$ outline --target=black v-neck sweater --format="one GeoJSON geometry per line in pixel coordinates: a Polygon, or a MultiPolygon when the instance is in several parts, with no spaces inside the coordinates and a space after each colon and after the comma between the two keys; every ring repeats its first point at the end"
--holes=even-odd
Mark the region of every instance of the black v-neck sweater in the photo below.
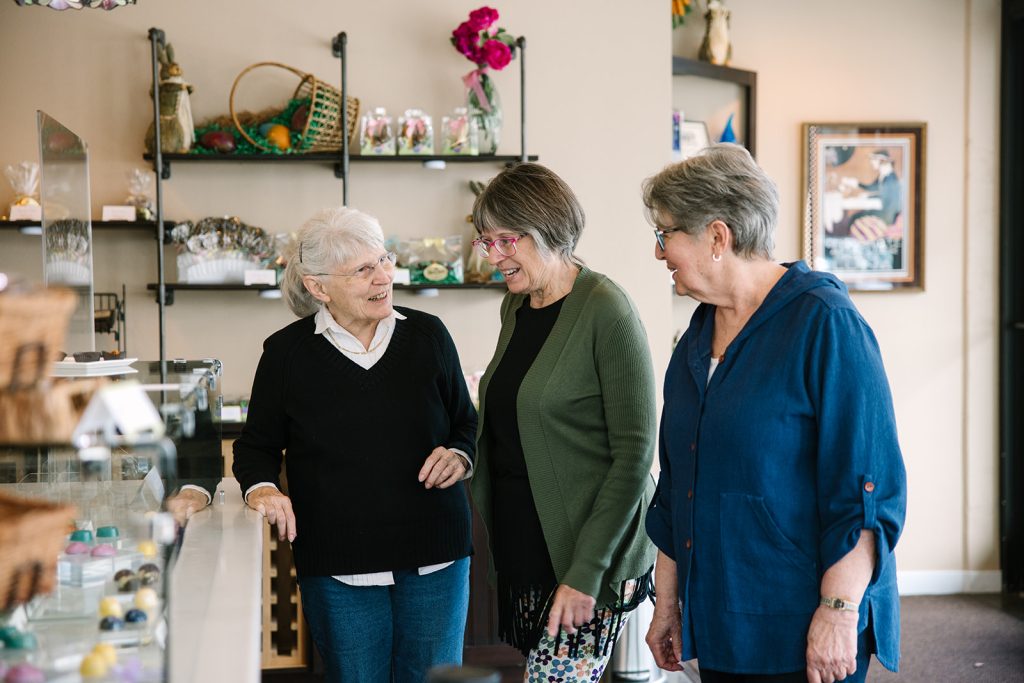
{"type": "Polygon", "coordinates": [[[243,491],[260,481],[278,484],[282,458],[296,520],[297,538],[291,543],[299,576],[322,576],[408,569],[455,560],[471,554],[471,517],[464,485],[427,489],[416,479],[423,462],[436,446],[458,448],[474,457],[477,415],[470,399],[453,340],[438,317],[410,309],[396,307],[407,319],[398,321],[384,356],[367,371],[339,353],[323,335],[316,335],[313,316],[295,322],[267,338],[254,380],[246,424],[234,447],[233,471],[243,491]]]}

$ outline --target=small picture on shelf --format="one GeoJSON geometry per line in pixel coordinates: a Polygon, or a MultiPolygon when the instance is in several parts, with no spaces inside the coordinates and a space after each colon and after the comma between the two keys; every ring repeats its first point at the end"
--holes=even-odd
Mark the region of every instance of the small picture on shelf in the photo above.
{"type": "Polygon", "coordinates": [[[711,144],[707,127],[704,122],[692,121],[680,121],[679,126],[679,159],[684,160],[697,154],[711,144]]]}

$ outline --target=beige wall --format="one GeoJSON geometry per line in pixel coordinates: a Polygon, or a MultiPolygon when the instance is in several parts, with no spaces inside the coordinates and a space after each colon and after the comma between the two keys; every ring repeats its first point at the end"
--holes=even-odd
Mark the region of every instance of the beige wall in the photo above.
{"type": "MultiPolygon", "coordinates": [[[[778,182],[783,199],[776,256],[788,260],[799,256],[798,204],[802,121],[927,121],[925,292],[854,296],[879,338],[892,384],[911,486],[908,528],[899,550],[901,570],[972,571],[997,569],[995,310],[995,148],[997,131],[998,3],[994,0],[867,0],[861,3],[731,0],[734,65],[759,72],[759,161],[778,182]]],[[[143,0],[134,8],[59,13],[0,2],[0,121],[6,134],[0,145],[0,165],[35,158],[34,110],[41,107],[84,136],[91,146],[93,207],[123,200],[126,170],[141,164],[142,137],[149,120],[149,56],[146,29],[163,27],[195,92],[191,101],[197,118],[223,113],[234,76],[252,61],[279,60],[336,81],[338,63],[328,53],[332,33],[349,32],[351,90],[366,106],[383,105],[393,112],[417,105],[438,117],[461,99],[460,77],[470,65],[447,45],[447,35],[475,3],[448,1],[376,5],[308,0],[302,3],[260,3],[233,10],[235,3],[143,0]]],[[[671,33],[664,2],[548,2],[523,0],[499,4],[505,28],[528,37],[529,148],[577,189],[589,217],[580,255],[623,284],[637,301],[648,329],[659,376],[667,362],[672,334],[688,317],[692,304],[672,301],[664,272],[651,258],[652,245],[639,205],[639,182],[668,160],[667,110],[685,96],[672,86],[670,54],[695,55],[702,22],[692,15],[686,27],[671,33]]],[[[292,230],[317,207],[340,202],[340,186],[327,167],[177,164],[166,187],[166,215],[179,219],[231,213],[274,231],[292,230]]],[[[173,356],[224,358],[228,393],[246,393],[264,336],[292,319],[282,305],[247,293],[181,293],[168,312],[168,351],[173,356]]],[[[350,204],[380,216],[386,230],[401,236],[469,232],[463,220],[472,200],[464,182],[491,176],[498,168],[474,165],[445,171],[353,165],[350,204]]],[[[98,233],[95,250],[98,288],[128,287],[131,355],[156,356],[156,307],[143,285],[156,279],[152,240],[141,235],[98,233]]],[[[497,294],[458,291],[427,300],[399,292],[397,302],[437,313],[450,325],[467,371],[484,367],[497,334],[497,294]]],[[[0,268],[39,278],[38,242],[34,238],[0,232],[0,268]]],[[[519,92],[513,69],[497,75],[510,123],[502,152],[516,151],[519,92]]],[[[269,73],[244,82],[284,93],[292,82],[269,73]]],[[[256,108],[269,102],[250,91],[242,107],[256,108]]],[[[7,186],[0,188],[0,205],[8,202],[7,186]]]]}

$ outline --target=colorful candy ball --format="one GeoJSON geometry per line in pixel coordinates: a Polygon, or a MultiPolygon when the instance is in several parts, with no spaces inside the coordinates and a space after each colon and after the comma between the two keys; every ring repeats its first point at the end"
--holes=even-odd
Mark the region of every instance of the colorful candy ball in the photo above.
{"type": "Polygon", "coordinates": [[[101,678],[107,675],[109,667],[108,662],[101,654],[91,653],[84,656],[80,665],[80,673],[83,678],[101,678]]]}

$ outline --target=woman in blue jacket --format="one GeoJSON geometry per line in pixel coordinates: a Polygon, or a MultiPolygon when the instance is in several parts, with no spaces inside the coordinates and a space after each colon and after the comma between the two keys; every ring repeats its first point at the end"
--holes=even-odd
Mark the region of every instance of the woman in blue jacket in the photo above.
{"type": "Polygon", "coordinates": [[[676,293],[700,302],[667,370],[660,436],[660,481],[646,521],[648,533],[660,550],[656,569],[657,607],[647,640],[660,667],[679,671],[682,661],[698,658],[702,682],[864,681],[871,652],[890,671],[898,666],[899,611],[893,550],[904,524],[906,495],[905,471],[898,443],[892,401],[876,338],[852,303],[843,284],[830,274],[810,271],[804,263],[779,264],[771,260],[779,200],[776,187],[745,150],[735,145],[715,145],[700,155],[674,165],[644,182],[644,201],[655,227],[655,255],[672,273],[676,293]]]}

